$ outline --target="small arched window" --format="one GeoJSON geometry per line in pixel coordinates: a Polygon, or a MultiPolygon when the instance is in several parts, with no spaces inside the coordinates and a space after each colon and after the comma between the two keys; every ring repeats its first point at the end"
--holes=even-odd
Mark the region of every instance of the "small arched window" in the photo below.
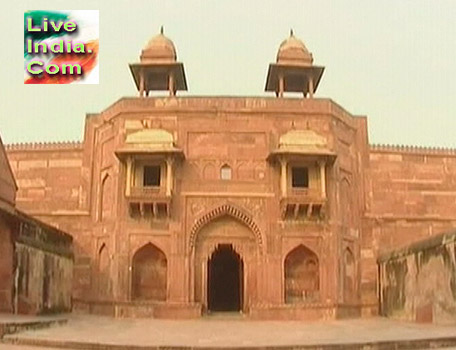
{"type": "Polygon", "coordinates": [[[232,170],[230,166],[226,164],[222,166],[220,172],[220,178],[223,180],[231,180],[232,176],[232,170]]]}

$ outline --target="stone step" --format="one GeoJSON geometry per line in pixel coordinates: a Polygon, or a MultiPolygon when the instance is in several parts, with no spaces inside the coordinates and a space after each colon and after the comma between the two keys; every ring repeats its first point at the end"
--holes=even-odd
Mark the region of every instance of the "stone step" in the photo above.
{"type": "Polygon", "coordinates": [[[29,321],[16,321],[4,322],[0,323],[0,340],[5,336],[16,333],[29,330],[35,330],[39,329],[48,328],[57,325],[62,325],[67,323],[67,319],[58,318],[56,319],[43,320],[29,321]]]}
{"type": "MultiPolygon", "coordinates": [[[[41,347],[57,349],[100,350],[186,350],[257,350],[351,350],[423,350],[427,349],[456,350],[456,336],[452,337],[445,337],[437,338],[382,341],[350,343],[314,344],[270,346],[223,346],[187,346],[143,345],[109,344],[103,343],[80,341],[57,340],[33,338],[23,338],[12,336],[5,336],[2,341],[3,344],[9,344],[12,350],[18,345],[17,349],[21,349],[25,346],[36,347],[41,347]]],[[[0,344],[0,350],[2,349],[0,344]]]]}

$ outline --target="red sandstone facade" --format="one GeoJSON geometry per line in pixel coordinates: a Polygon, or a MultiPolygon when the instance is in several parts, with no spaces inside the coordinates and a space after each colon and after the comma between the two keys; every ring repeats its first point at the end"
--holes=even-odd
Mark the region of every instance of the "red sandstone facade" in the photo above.
{"type": "Polygon", "coordinates": [[[378,309],[378,284],[376,259],[380,253],[441,232],[456,226],[456,151],[369,146],[366,116],[353,116],[330,99],[313,98],[324,69],[314,65],[312,56],[301,42],[292,35],[281,44],[276,62],[269,69],[265,90],[275,92],[277,97],[176,97],[176,91],[187,89],[183,65],[177,62],[174,44],[161,34],[151,40],[141,54],[140,63],[130,65],[140,97],[120,99],[101,113],[87,116],[83,143],[8,145],[8,156],[18,184],[17,205],[26,212],[73,235],[75,248],[74,287],[74,306],[80,309],[119,316],[196,317],[215,311],[239,311],[253,318],[298,319],[319,319],[376,314],[378,309]],[[168,89],[170,97],[150,97],[150,91],[168,89]],[[298,98],[286,97],[288,92],[300,92],[298,98]]]}

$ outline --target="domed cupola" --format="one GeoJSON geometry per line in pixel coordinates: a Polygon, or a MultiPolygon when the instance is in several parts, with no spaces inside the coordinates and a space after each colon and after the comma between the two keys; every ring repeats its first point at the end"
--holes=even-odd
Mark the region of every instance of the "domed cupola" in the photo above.
{"type": "Polygon", "coordinates": [[[303,93],[304,97],[312,97],[317,88],[325,67],[313,66],[313,57],[302,41],[295,37],[292,29],[288,38],[281,43],[277,54],[276,63],[270,64],[266,83],[265,91],[274,91],[278,97],[283,97],[284,92],[298,92],[303,93]]]}
{"type": "Polygon", "coordinates": [[[177,90],[187,90],[187,86],[183,64],[177,61],[176,49],[174,43],[164,35],[163,27],[161,27],[160,33],[152,38],[145,46],[142,51],[140,57],[140,63],[134,63],[129,65],[137,88],[141,97],[148,96],[150,91],[169,91],[170,96],[175,96],[177,90]]]}
{"type": "Polygon", "coordinates": [[[311,53],[307,49],[302,41],[295,37],[293,31],[291,30],[289,38],[283,41],[280,46],[277,55],[277,60],[276,60],[278,64],[289,65],[312,66],[313,62],[313,58],[311,53]]]}
{"type": "Polygon", "coordinates": [[[175,47],[173,42],[163,34],[163,27],[161,27],[160,33],[152,38],[146,45],[143,49],[140,57],[140,61],[144,63],[158,63],[163,62],[172,63],[176,62],[177,56],[175,47]]]}

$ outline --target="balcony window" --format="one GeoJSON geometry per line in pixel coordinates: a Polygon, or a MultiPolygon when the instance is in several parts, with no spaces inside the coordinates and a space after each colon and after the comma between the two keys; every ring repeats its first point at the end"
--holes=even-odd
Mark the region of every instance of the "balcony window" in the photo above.
{"type": "Polygon", "coordinates": [[[306,167],[292,167],[292,187],[295,188],[308,188],[309,186],[309,175],[308,168],[306,167]]]}
{"type": "Polygon", "coordinates": [[[144,166],[143,179],[143,186],[146,187],[159,187],[161,182],[161,171],[160,166],[144,166]]]}

